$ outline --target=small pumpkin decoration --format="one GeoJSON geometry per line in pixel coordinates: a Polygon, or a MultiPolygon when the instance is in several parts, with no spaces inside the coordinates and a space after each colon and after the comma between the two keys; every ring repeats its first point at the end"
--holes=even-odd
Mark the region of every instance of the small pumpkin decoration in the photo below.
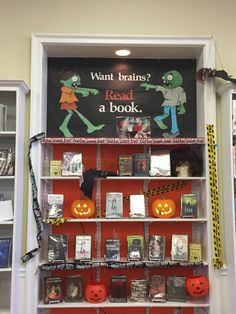
{"type": "Polygon", "coordinates": [[[88,302],[93,303],[101,303],[105,301],[106,299],[106,288],[104,284],[102,283],[90,283],[89,285],[88,283],[85,289],[85,298],[88,302]]]}
{"type": "Polygon", "coordinates": [[[174,216],[176,211],[176,206],[174,201],[170,199],[165,198],[161,199],[155,199],[152,204],[151,207],[153,216],[159,218],[170,218],[174,216]]]}
{"type": "Polygon", "coordinates": [[[89,218],[93,216],[95,212],[95,205],[93,201],[91,199],[88,198],[84,199],[74,200],[71,205],[71,213],[73,217],[78,218],[89,218]]]}
{"type": "Polygon", "coordinates": [[[186,286],[188,292],[191,296],[196,297],[200,297],[205,296],[208,294],[209,290],[209,283],[208,279],[204,276],[203,275],[201,276],[191,277],[187,279],[186,286]]]}

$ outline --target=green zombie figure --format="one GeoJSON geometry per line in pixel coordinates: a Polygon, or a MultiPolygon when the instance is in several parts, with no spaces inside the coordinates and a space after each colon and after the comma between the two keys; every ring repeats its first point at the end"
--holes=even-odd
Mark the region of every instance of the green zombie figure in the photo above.
{"type": "Polygon", "coordinates": [[[61,105],[61,110],[67,110],[68,114],[67,115],[62,123],[59,128],[61,130],[65,137],[73,137],[73,135],[68,128],[68,124],[73,114],[76,113],[81,120],[87,127],[87,133],[91,133],[101,129],[106,125],[102,124],[96,126],[89,121],[85,116],[80,113],[77,109],[78,108],[77,103],[79,100],[75,94],[80,94],[84,97],[86,97],[90,94],[94,95],[98,94],[98,90],[95,89],[79,87],[81,84],[81,80],[79,75],[72,72],[65,72],[63,79],[59,80],[63,85],[61,89],[61,97],[59,101],[61,105]]]}
{"type": "Polygon", "coordinates": [[[186,94],[184,90],[181,86],[182,86],[183,80],[182,76],[179,72],[175,70],[171,70],[166,73],[162,76],[163,86],[149,84],[145,83],[140,85],[146,89],[144,90],[154,89],[163,93],[164,99],[162,106],[164,110],[162,115],[158,115],[154,117],[154,120],[157,124],[159,128],[164,130],[168,127],[162,122],[171,115],[171,129],[170,133],[167,132],[163,133],[163,137],[177,137],[179,134],[179,129],[177,121],[177,114],[185,114],[185,109],[184,105],[186,102],[186,94]]]}

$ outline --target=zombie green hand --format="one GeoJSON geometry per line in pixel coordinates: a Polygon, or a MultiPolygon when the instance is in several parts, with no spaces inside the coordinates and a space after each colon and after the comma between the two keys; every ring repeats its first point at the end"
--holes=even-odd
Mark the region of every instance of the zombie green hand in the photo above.
{"type": "Polygon", "coordinates": [[[90,89],[90,93],[93,95],[96,95],[100,92],[96,89],[90,89]]]}
{"type": "Polygon", "coordinates": [[[180,104],[177,109],[177,113],[180,114],[184,114],[186,112],[185,108],[183,104],[180,104]]]}
{"type": "Polygon", "coordinates": [[[156,89],[157,87],[157,85],[153,85],[145,83],[142,83],[140,86],[145,88],[146,92],[147,91],[150,89],[156,89]]]}

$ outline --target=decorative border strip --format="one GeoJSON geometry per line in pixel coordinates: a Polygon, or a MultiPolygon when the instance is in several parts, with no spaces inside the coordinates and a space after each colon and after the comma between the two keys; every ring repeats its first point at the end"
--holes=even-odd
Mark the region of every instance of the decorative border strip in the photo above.
{"type": "Polygon", "coordinates": [[[134,145],[141,144],[139,145],[150,144],[164,144],[162,145],[169,144],[205,144],[205,138],[203,137],[189,138],[144,138],[140,139],[132,138],[92,138],[65,138],[51,137],[53,138],[48,137],[50,138],[45,138],[41,140],[42,145],[43,144],[117,144],[121,145],[123,144],[128,145],[126,144],[134,145]]]}

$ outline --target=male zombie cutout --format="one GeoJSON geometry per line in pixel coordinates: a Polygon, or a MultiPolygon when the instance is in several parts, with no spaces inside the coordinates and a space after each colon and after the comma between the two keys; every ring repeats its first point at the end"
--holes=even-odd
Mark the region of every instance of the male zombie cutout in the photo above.
{"type": "Polygon", "coordinates": [[[81,84],[81,80],[79,75],[68,71],[63,74],[63,78],[60,81],[63,85],[61,89],[61,96],[59,102],[61,105],[61,110],[67,110],[68,113],[59,128],[62,133],[63,133],[65,137],[73,137],[73,135],[68,128],[68,123],[75,112],[81,120],[87,127],[87,133],[91,133],[101,129],[106,125],[102,124],[96,126],[77,110],[78,106],[77,105],[79,98],[77,98],[75,94],[81,94],[83,98],[90,95],[97,95],[99,90],[89,88],[79,87],[81,84]]]}
{"type": "Polygon", "coordinates": [[[154,119],[160,129],[164,130],[168,128],[162,121],[170,116],[171,120],[171,128],[170,132],[164,132],[163,137],[173,138],[178,136],[180,133],[177,118],[177,114],[185,114],[185,109],[184,105],[186,102],[186,94],[184,90],[181,86],[182,86],[183,80],[182,76],[177,70],[172,70],[165,73],[162,77],[163,84],[162,86],[158,85],[153,85],[146,83],[141,84],[141,87],[144,87],[147,92],[150,89],[154,89],[163,93],[164,98],[164,102],[162,104],[163,110],[163,114],[155,116],[154,119]]]}

